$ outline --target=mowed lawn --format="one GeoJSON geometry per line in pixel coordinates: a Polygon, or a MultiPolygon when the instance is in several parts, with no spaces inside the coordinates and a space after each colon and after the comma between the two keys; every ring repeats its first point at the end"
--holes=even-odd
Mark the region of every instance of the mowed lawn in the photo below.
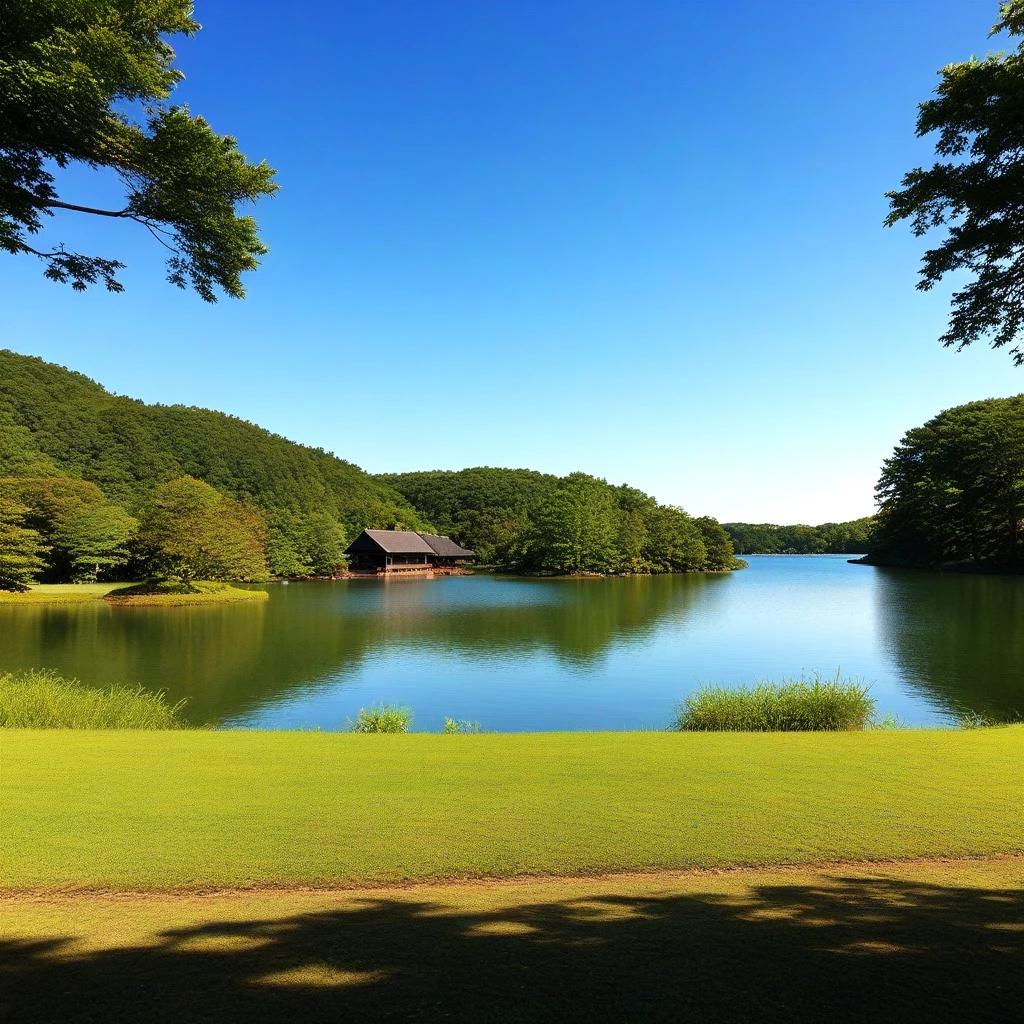
{"type": "Polygon", "coordinates": [[[0,591],[0,604],[24,605],[31,604],[62,604],[91,602],[98,601],[112,592],[129,585],[124,583],[84,583],[80,584],[34,584],[28,591],[22,592],[0,591]]]}
{"type": "Polygon", "coordinates": [[[607,733],[402,736],[231,731],[99,732],[5,730],[0,736],[0,888],[122,890],[253,886],[352,885],[480,876],[557,875],[731,865],[771,865],[920,857],[1024,853],[1024,726],[972,731],[890,731],[826,734],[725,734],[607,733]]]}
{"type": "Polygon", "coordinates": [[[1003,1024],[1020,1018],[1024,994],[1024,857],[986,861],[929,862],[588,878],[477,882],[343,891],[256,890],[213,893],[0,895],[0,1021],[75,1024],[197,1024],[265,1024],[355,1021],[583,1022],[660,1021],[731,1024],[890,1021],[902,1024],[1003,1024]]]}

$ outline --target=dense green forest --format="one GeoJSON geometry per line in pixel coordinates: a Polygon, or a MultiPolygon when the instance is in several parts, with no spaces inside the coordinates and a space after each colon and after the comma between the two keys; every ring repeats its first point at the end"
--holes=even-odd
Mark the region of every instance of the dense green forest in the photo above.
{"type": "Polygon", "coordinates": [[[693,518],[677,507],[660,505],[651,497],[629,486],[616,486],[579,472],[561,478],[528,470],[483,467],[454,471],[432,471],[382,475],[376,478],[400,493],[440,530],[475,551],[483,562],[513,572],[597,572],[604,573],[713,571],[738,567],[729,537],[715,519],[693,518]]]}
{"type": "Polygon", "coordinates": [[[885,461],[876,491],[879,508],[868,559],[873,564],[935,568],[952,567],[992,571],[1024,572],[1024,533],[1020,527],[1024,518],[1024,395],[974,402],[944,411],[920,427],[908,431],[890,458],[885,461]]]}
{"type": "Polygon", "coordinates": [[[869,550],[869,534],[873,521],[873,516],[842,523],[825,523],[817,526],[738,523],[723,523],[737,554],[817,554],[826,553],[863,554],[869,550]]]}
{"type": "Polygon", "coordinates": [[[111,393],[84,376],[33,357],[0,350],[0,588],[21,587],[32,581],[146,578],[186,583],[200,579],[263,580],[273,576],[326,575],[345,565],[344,546],[361,528],[439,529],[475,549],[485,562],[515,572],[648,572],[717,570],[737,567],[729,537],[714,519],[695,519],[630,487],[615,487],[579,472],[562,479],[530,471],[485,469],[375,477],[321,450],[301,446],[237,418],[195,407],[150,405],[111,393]]]}
{"type": "Polygon", "coordinates": [[[135,575],[154,568],[156,545],[178,545],[180,570],[188,575],[183,547],[188,541],[196,553],[217,549],[221,572],[237,579],[328,573],[343,564],[344,541],[365,526],[424,528],[429,526],[401,496],[353,465],[323,451],[298,445],[241,419],[201,408],[153,405],[113,395],[87,377],[33,357],[0,350],[0,575],[43,563],[43,580],[135,575]],[[152,529],[161,503],[171,499],[159,489],[184,478],[202,482],[207,489],[178,484],[179,516],[181,536],[175,540],[152,529]],[[239,550],[263,548],[261,558],[238,561],[239,550]],[[194,528],[190,541],[185,524],[194,528]]]}

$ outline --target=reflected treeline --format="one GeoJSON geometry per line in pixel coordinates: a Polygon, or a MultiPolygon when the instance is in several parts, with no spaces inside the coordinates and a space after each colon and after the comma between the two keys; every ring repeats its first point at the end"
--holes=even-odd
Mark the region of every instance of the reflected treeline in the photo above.
{"type": "Polygon", "coordinates": [[[699,604],[703,612],[728,585],[728,576],[686,575],[679,576],[537,581],[470,577],[454,580],[312,582],[272,588],[270,602],[169,609],[123,609],[100,604],[0,608],[0,671],[34,667],[50,668],[91,685],[126,683],[166,690],[171,701],[187,699],[186,715],[194,723],[210,723],[249,713],[295,689],[354,673],[367,659],[400,651],[440,651],[455,656],[511,658],[537,652],[553,655],[567,666],[592,667],[616,644],[640,641],[668,617],[685,618],[699,604]]]}
{"type": "Polygon", "coordinates": [[[878,568],[876,572],[877,611],[881,635],[906,682],[926,700],[953,715],[974,711],[1006,722],[1024,716],[1024,585],[1019,577],[937,573],[911,570],[878,568]]]}
{"type": "Polygon", "coordinates": [[[698,605],[706,612],[716,592],[722,593],[728,579],[719,575],[690,574],[611,579],[505,580],[479,580],[484,585],[452,593],[453,601],[436,600],[429,590],[390,584],[380,589],[379,617],[386,624],[389,642],[419,649],[438,647],[463,655],[503,658],[536,651],[554,655],[564,666],[591,667],[604,657],[613,644],[634,641],[654,632],[664,618],[684,618],[698,605]]]}

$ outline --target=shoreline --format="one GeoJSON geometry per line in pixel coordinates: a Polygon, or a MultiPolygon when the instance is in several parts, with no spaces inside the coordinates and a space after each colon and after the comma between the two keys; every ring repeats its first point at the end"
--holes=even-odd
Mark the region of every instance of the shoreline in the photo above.
{"type": "Polygon", "coordinates": [[[36,607],[91,604],[100,603],[119,608],[146,607],[178,607],[265,601],[270,595],[264,590],[246,590],[226,584],[205,584],[216,589],[190,593],[161,592],[147,593],[143,592],[125,593],[143,585],[138,583],[119,582],[114,583],[58,584],[36,584],[25,592],[0,591],[0,607],[36,607]]]}

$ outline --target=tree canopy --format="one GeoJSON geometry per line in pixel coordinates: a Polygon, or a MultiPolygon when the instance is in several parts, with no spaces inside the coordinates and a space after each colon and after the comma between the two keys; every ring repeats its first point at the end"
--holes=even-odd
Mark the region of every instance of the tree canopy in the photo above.
{"type": "Polygon", "coordinates": [[[129,543],[135,532],[136,521],[122,508],[109,502],[96,485],[84,480],[59,475],[10,477],[0,479],[0,495],[24,506],[24,525],[37,532],[47,545],[46,565],[42,577],[43,581],[94,580],[100,573],[125,565],[129,560],[129,543]]]}
{"type": "Polygon", "coordinates": [[[266,559],[266,523],[257,509],[221,494],[208,484],[185,475],[159,486],[150,497],[141,513],[137,541],[153,578],[188,583],[199,580],[231,580],[257,582],[266,580],[269,575],[266,559]]]}
{"type": "Polygon", "coordinates": [[[0,590],[11,591],[25,591],[37,574],[46,565],[42,556],[45,549],[39,534],[24,524],[28,508],[0,494],[0,590]]]}
{"type": "Polygon", "coordinates": [[[609,573],[714,571],[738,567],[729,537],[713,519],[693,519],[680,508],[660,505],[654,498],[628,486],[617,486],[581,472],[561,478],[528,470],[479,467],[458,471],[433,471],[383,475],[379,478],[407,497],[418,511],[459,542],[475,550],[482,561],[507,571],[554,573],[609,573]]]}
{"type": "Polygon", "coordinates": [[[1024,514],[1024,395],[971,403],[944,411],[922,426],[907,432],[891,457],[885,461],[876,491],[879,507],[869,555],[873,563],[939,568],[958,565],[981,569],[1019,571],[1024,568],[1024,535],[1020,529],[1024,514]]]}
{"type": "Polygon", "coordinates": [[[218,288],[231,297],[244,297],[240,274],[256,269],[267,250],[251,217],[238,214],[238,207],[275,193],[274,172],[266,163],[249,163],[232,137],[218,135],[202,117],[167,102],[183,74],[173,66],[175,54],[166,37],[197,33],[190,0],[6,0],[0,7],[0,250],[34,256],[45,264],[45,277],[81,290],[99,281],[114,293],[124,290],[116,275],[125,266],[120,260],[71,251],[62,244],[40,250],[28,242],[57,211],[133,221],[167,249],[168,281],[182,288],[191,287],[206,301],[216,301],[218,288]],[[74,163],[115,173],[124,189],[124,201],[118,209],[100,209],[73,202],[59,193],[53,168],[63,169],[74,163]]]}
{"type": "MultiPolygon", "coordinates": [[[[1011,350],[1016,365],[1024,364],[1024,352],[1019,343],[1024,321],[1024,42],[1013,53],[990,55],[943,67],[936,97],[921,104],[917,121],[917,136],[938,132],[935,148],[940,160],[929,169],[917,167],[904,176],[901,189],[887,194],[891,204],[887,226],[908,219],[915,235],[922,236],[935,228],[947,227],[944,241],[925,252],[918,289],[929,290],[949,273],[965,272],[971,280],[954,293],[948,330],[939,341],[960,350],[981,338],[990,338],[993,348],[1017,342],[1011,350]]],[[[1024,0],[1012,0],[1002,6],[993,34],[1004,30],[1012,36],[1024,35],[1024,0]]]]}

